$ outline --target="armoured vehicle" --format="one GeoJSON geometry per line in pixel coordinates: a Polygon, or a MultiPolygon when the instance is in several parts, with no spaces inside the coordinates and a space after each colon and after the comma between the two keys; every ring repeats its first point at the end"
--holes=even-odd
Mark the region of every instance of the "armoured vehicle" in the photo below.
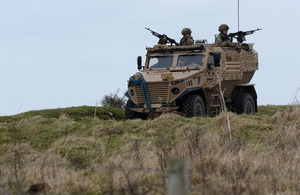
{"type": "MultiPolygon", "coordinates": [[[[146,48],[147,52],[144,66],[142,66],[142,58],[138,56],[138,68],[139,72],[133,75],[128,82],[128,89],[126,96],[129,98],[126,105],[125,115],[126,119],[140,118],[145,119],[149,116],[155,116],[167,112],[178,112],[188,117],[201,116],[212,116],[221,112],[224,105],[229,110],[241,114],[255,114],[257,111],[257,95],[254,84],[249,84],[256,70],[258,70],[258,54],[252,46],[255,44],[238,42],[230,47],[221,47],[215,44],[208,44],[204,41],[196,41],[194,45],[188,46],[183,46],[162,44],[158,44],[153,47],[146,48]]],[[[236,40],[242,40],[239,36],[236,40]]]]}

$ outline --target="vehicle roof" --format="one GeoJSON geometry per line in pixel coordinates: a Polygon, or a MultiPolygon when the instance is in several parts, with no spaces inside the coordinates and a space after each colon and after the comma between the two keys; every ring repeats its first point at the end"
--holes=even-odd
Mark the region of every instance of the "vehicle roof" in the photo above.
{"type": "MultiPolygon", "coordinates": [[[[211,48],[222,48],[222,47],[215,44],[196,44],[189,46],[174,46],[159,44],[158,44],[151,47],[146,47],[146,50],[150,53],[154,53],[152,54],[159,53],[169,53],[178,52],[178,53],[190,51],[197,52],[201,52],[206,49],[211,48]]],[[[247,45],[252,49],[254,44],[252,43],[242,43],[247,45]]],[[[232,48],[234,48],[233,46],[232,48]]]]}
{"type": "Polygon", "coordinates": [[[182,52],[191,51],[202,51],[207,47],[212,45],[202,45],[204,44],[199,45],[183,46],[168,46],[159,44],[152,47],[147,47],[146,50],[151,53],[158,53],[177,52],[184,51],[182,52]]]}

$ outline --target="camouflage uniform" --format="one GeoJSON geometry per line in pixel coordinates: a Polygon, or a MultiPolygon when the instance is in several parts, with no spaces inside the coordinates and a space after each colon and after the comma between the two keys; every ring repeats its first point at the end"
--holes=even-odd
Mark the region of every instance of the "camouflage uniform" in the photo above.
{"type": "Polygon", "coordinates": [[[229,30],[229,26],[225,24],[223,24],[219,26],[219,30],[220,34],[216,37],[215,44],[219,45],[220,46],[236,46],[234,45],[236,44],[232,43],[232,39],[231,39],[228,37],[226,38],[227,35],[222,32],[227,31],[229,30]]]}
{"type": "Polygon", "coordinates": [[[230,44],[231,42],[232,44],[232,40],[229,39],[231,38],[227,38],[225,37],[227,36],[222,33],[220,33],[216,38],[215,42],[217,45],[224,46],[229,46],[230,44]]]}
{"type": "Polygon", "coordinates": [[[182,33],[183,36],[180,41],[180,46],[186,46],[193,45],[194,43],[193,37],[191,35],[192,32],[191,29],[187,28],[184,28],[181,33],[182,33]]]}

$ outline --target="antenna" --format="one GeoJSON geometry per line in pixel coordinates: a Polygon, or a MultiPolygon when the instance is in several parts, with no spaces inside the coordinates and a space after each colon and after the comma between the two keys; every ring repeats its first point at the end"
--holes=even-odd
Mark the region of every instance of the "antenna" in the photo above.
{"type": "Polygon", "coordinates": [[[239,9],[240,7],[239,0],[238,1],[238,32],[240,28],[240,18],[239,9]]]}

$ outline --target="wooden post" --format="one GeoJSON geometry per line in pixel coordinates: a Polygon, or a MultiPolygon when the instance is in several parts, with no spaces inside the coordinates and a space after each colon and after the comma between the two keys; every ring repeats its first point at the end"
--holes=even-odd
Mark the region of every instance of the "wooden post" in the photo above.
{"type": "Polygon", "coordinates": [[[188,195],[189,182],[189,178],[188,161],[185,159],[171,159],[170,161],[169,159],[168,170],[168,195],[188,195]]]}

